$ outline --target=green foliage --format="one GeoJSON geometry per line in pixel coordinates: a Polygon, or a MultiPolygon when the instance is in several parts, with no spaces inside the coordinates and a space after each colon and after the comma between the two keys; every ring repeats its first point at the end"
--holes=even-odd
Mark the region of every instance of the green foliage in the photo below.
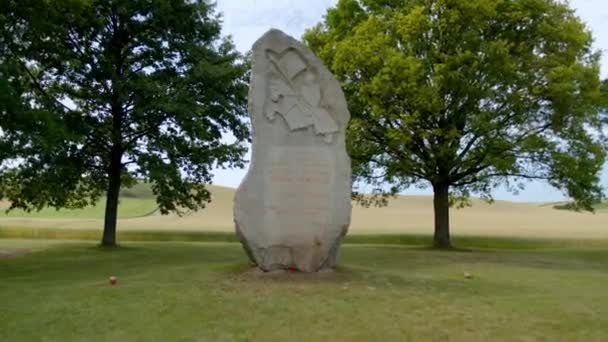
{"type": "Polygon", "coordinates": [[[543,179],[568,194],[577,208],[591,210],[603,195],[599,174],[606,157],[601,124],[607,116],[598,110],[601,100],[599,73],[599,53],[591,50],[592,34],[565,3],[549,0],[415,0],[403,1],[381,0],[340,0],[335,7],[329,9],[324,21],[306,32],[303,39],[338,77],[347,96],[352,117],[347,137],[353,164],[354,181],[373,185],[378,199],[386,200],[386,194],[393,194],[414,184],[449,185],[454,203],[467,204],[461,201],[473,192],[491,200],[492,189],[504,183],[514,193],[523,188],[526,180],[543,179]]]}
{"type": "MultiPolygon", "coordinates": [[[[606,80],[603,80],[600,88],[602,93],[601,104],[602,109],[604,112],[608,112],[608,79],[604,79],[606,80]]],[[[608,117],[604,117],[606,123],[608,123],[608,117]]]]}
{"type": "MultiPolygon", "coordinates": [[[[574,203],[570,202],[565,203],[554,204],[552,208],[559,210],[563,210],[580,211],[580,207],[579,209],[574,203]]],[[[601,203],[594,203],[593,207],[595,211],[600,211],[600,212],[605,210],[608,209],[608,202],[603,202],[601,203]]]]}
{"type": "Polygon", "coordinates": [[[211,196],[204,185],[211,182],[211,169],[216,166],[242,166],[248,129],[245,123],[248,63],[235,49],[230,40],[221,37],[221,19],[209,1],[131,0],[51,0],[0,0],[1,48],[0,67],[0,160],[0,197],[10,200],[13,208],[40,209],[46,206],[61,207],[82,207],[97,201],[104,192],[113,192],[121,186],[130,187],[138,178],[149,182],[162,213],[184,209],[195,210],[204,206],[211,196]],[[221,138],[229,132],[239,141],[227,144],[221,138]]]}

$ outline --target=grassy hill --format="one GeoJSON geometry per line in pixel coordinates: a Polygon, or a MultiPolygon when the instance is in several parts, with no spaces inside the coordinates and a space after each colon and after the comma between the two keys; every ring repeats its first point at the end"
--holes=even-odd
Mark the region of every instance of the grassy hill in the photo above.
{"type": "MultiPolygon", "coordinates": [[[[0,203],[0,220],[3,218],[36,218],[59,219],[103,219],[105,210],[105,202],[102,200],[94,206],[87,207],[82,209],[65,209],[57,210],[53,208],[46,208],[40,211],[25,212],[21,210],[15,210],[8,213],[4,211],[8,206],[8,202],[0,203]]],[[[118,214],[119,219],[123,219],[147,216],[153,214],[157,207],[154,199],[122,198],[120,204],[118,214]]]]}
{"type": "MultiPolygon", "coordinates": [[[[3,218],[35,218],[58,219],[103,219],[105,211],[105,198],[102,198],[96,205],[87,207],[82,209],[65,209],[45,208],[40,211],[27,212],[20,210],[14,210],[7,213],[5,211],[10,205],[6,202],[0,202],[0,220],[3,218]]],[[[156,211],[157,207],[151,188],[145,184],[138,184],[130,189],[124,189],[121,193],[121,198],[118,213],[119,219],[126,219],[151,215],[156,211]]]]}
{"type": "MultiPolygon", "coordinates": [[[[534,238],[608,238],[608,210],[600,210],[595,214],[553,209],[552,205],[537,203],[518,203],[501,201],[490,204],[473,198],[472,207],[458,210],[452,210],[452,230],[455,235],[466,236],[488,236],[534,238]]],[[[197,232],[233,232],[232,210],[234,189],[220,186],[210,186],[213,201],[205,209],[179,217],[175,215],[161,216],[155,211],[156,205],[150,188],[144,183],[123,191],[119,208],[119,231],[174,231],[197,232]]],[[[428,196],[400,196],[382,208],[363,208],[354,204],[350,229],[350,234],[431,234],[433,225],[433,213],[432,198],[428,196]]],[[[96,206],[80,210],[60,210],[48,209],[33,213],[13,212],[8,215],[0,214],[0,228],[12,227],[98,230],[102,227],[103,202],[96,206]]]]}

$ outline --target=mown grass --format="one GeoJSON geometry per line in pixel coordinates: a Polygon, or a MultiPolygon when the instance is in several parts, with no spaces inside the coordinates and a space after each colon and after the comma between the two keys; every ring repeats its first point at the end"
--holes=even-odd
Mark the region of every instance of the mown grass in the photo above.
{"type": "Polygon", "coordinates": [[[310,341],[319,340],[354,341],[395,340],[482,341],[544,340],[549,341],[603,341],[608,335],[608,296],[604,286],[608,281],[608,248],[551,248],[532,250],[473,249],[469,251],[440,252],[414,246],[348,245],[343,246],[338,273],[331,275],[286,274],[271,276],[255,276],[247,272],[248,263],[239,245],[228,243],[125,243],[118,249],[101,249],[91,242],[0,240],[0,248],[31,248],[35,251],[29,255],[0,259],[0,341],[189,341],[209,340],[310,341]],[[118,276],[118,285],[112,288],[106,281],[110,275],[118,276]],[[463,272],[472,273],[473,279],[464,279],[463,272]]]}

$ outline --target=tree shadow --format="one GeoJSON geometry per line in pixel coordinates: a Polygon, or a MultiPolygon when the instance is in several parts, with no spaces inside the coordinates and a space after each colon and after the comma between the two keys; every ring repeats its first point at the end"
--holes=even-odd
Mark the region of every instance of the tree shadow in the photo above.
{"type": "Polygon", "coordinates": [[[345,248],[343,253],[349,263],[356,263],[366,266],[379,266],[393,268],[400,268],[417,269],[440,266],[475,264],[491,264],[540,269],[561,270],[590,270],[608,273],[608,251],[600,249],[550,249],[528,250],[492,250],[473,248],[456,248],[448,250],[440,250],[426,246],[359,246],[355,248],[365,248],[369,255],[364,258],[351,257],[350,248],[345,248]],[[389,250],[392,255],[386,255],[389,250]]]}

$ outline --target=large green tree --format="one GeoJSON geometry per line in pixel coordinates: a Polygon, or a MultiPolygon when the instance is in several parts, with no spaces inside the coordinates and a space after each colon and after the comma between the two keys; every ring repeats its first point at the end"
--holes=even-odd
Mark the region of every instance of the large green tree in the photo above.
{"type": "Polygon", "coordinates": [[[522,187],[526,180],[545,180],[571,197],[577,208],[592,210],[592,204],[603,196],[598,177],[606,155],[601,142],[601,115],[598,111],[600,92],[598,53],[592,50],[592,34],[565,3],[549,0],[342,0],[328,10],[323,22],[305,32],[304,40],[327,64],[340,80],[347,97],[352,118],[347,137],[352,160],[355,184],[372,184],[376,195],[393,194],[415,184],[428,184],[433,187],[435,220],[434,245],[440,248],[450,248],[449,209],[454,200],[464,200],[473,193],[491,199],[491,189],[506,184],[513,192],[522,187]]]}
{"type": "Polygon", "coordinates": [[[106,208],[102,245],[116,244],[117,210],[121,186],[131,186],[137,179],[149,182],[162,212],[200,209],[211,199],[205,184],[211,181],[213,167],[241,165],[246,148],[241,142],[248,138],[248,129],[245,123],[248,65],[229,40],[221,37],[221,19],[210,1],[164,0],[0,0],[0,21],[1,27],[0,87],[6,91],[0,98],[0,156],[5,161],[0,167],[0,196],[10,200],[13,208],[38,209],[45,206],[64,207],[81,207],[96,201],[105,194],[106,208]],[[229,143],[222,138],[229,133],[237,139],[237,143],[229,143]]]}

